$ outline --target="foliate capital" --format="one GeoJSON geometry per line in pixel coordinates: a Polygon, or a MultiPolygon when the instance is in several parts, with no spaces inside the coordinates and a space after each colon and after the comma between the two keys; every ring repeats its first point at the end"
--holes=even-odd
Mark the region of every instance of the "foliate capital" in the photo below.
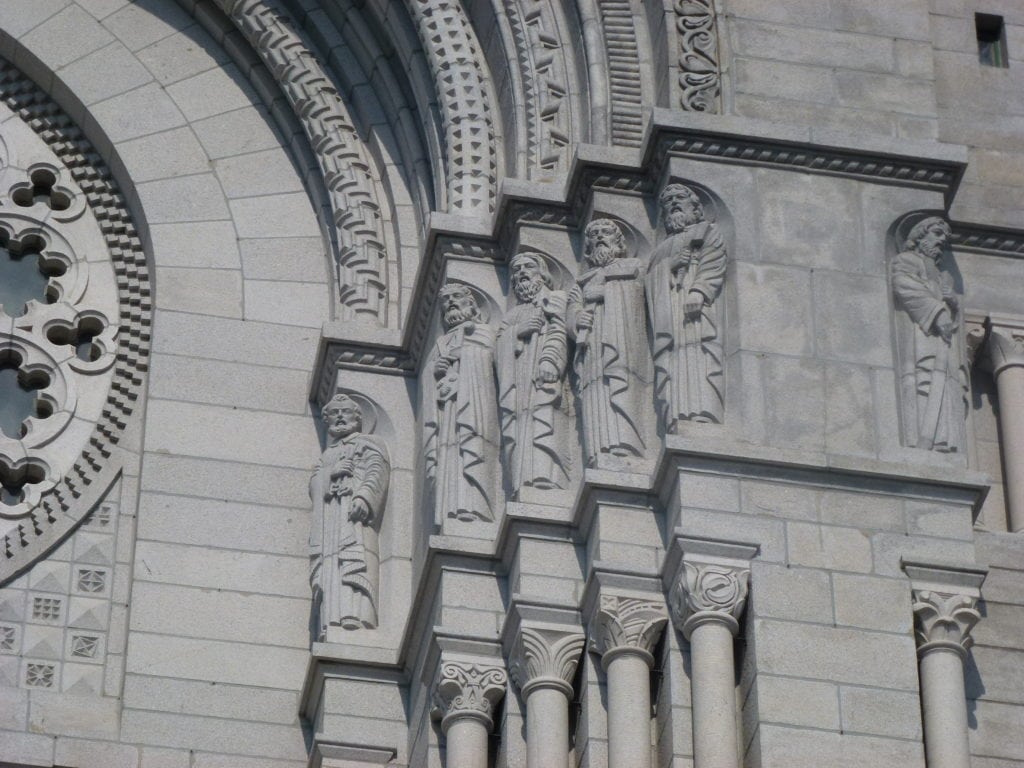
{"type": "Polygon", "coordinates": [[[509,659],[510,671],[513,679],[525,698],[536,688],[549,687],[562,691],[568,698],[572,697],[573,689],[571,684],[585,643],[584,635],[576,628],[543,627],[522,625],[517,633],[509,659]]]}
{"type": "Polygon", "coordinates": [[[739,629],[739,620],[744,610],[748,591],[750,568],[746,565],[718,563],[684,559],[670,596],[673,621],[688,640],[694,628],[705,622],[714,621],[725,623],[735,636],[739,629]]]}
{"type": "Polygon", "coordinates": [[[504,695],[508,678],[504,668],[486,663],[459,659],[443,661],[440,666],[433,694],[434,706],[433,715],[441,719],[442,731],[446,733],[453,721],[464,717],[473,718],[483,721],[489,730],[493,725],[492,713],[495,707],[504,695]]]}
{"type": "Polygon", "coordinates": [[[990,316],[985,323],[988,327],[985,361],[995,376],[1006,368],[1016,366],[1024,366],[1024,318],[1015,322],[997,319],[990,316]]]}
{"type": "Polygon", "coordinates": [[[913,610],[915,618],[915,632],[919,658],[930,651],[942,649],[952,650],[964,657],[973,642],[970,632],[981,617],[977,609],[977,601],[975,597],[963,594],[951,594],[928,590],[915,590],[913,592],[913,610]]]}
{"type": "Polygon", "coordinates": [[[668,615],[663,601],[610,594],[601,594],[597,609],[591,622],[590,633],[591,650],[601,655],[603,664],[606,668],[611,659],[622,653],[632,653],[642,656],[651,667],[654,663],[653,650],[668,620],[668,615]]]}

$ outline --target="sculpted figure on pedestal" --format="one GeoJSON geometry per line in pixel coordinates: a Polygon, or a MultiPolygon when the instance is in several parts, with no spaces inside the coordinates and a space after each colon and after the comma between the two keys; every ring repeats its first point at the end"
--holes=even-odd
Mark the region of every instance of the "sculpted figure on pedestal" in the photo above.
{"type": "Polygon", "coordinates": [[[720,296],[726,276],[726,249],[724,240],[717,226],[706,219],[704,208],[695,191],[683,184],[670,184],[661,192],[660,201],[667,236],[652,253],[646,277],[647,307],[653,338],[653,355],[655,375],[655,398],[661,420],[668,432],[676,432],[680,421],[721,422],[723,417],[722,317],[720,296]]]}
{"type": "Polygon", "coordinates": [[[315,608],[318,612],[319,639],[323,640],[328,626],[340,626],[345,629],[374,628],[378,623],[379,573],[378,533],[386,505],[391,468],[388,448],[378,436],[362,433],[364,416],[359,404],[345,394],[337,394],[323,407],[322,414],[327,426],[328,442],[309,486],[313,503],[313,521],[310,539],[312,564],[311,578],[315,608]]]}
{"type": "Polygon", "coordinates": [[[484,321],[475,297],[467,285],[450,282],[440,290],[444,333],[436,342],[424,368],[424,440],[426,477],[434,497],[436,519],[438,523],[446,517],[467,521],[493,520],[494,466],[497,457],[498,431],[495,417],[497,410],[493,364],[494,333],[484,321]]]}
{"type": "Polygon", "coordinates": [[[499,387],[499,405],[506,463],[514,491],[526,485],[541,488],[565,488],[568,481],[566,452],[561,448],[556,431],[556,414],[561,403],[562,385],[567,363],[568,345],[565,320],[566,294],[554,289],[553,279],[543,257],[535,253],[520,253],[510,263],[512,289],[518,302],[505,316],[497,332],[496,358],[499,387]]]}
{"type": "Polygon", "coordinates": [[[907,445],[944,452],[962,451],[968,381],[965,355],[960,330],[962,319],[960,297],[956,292],[953,277],[943,264],[944,250],[952,236],[949,225],[939,217],[928,217],[911,228],[902,250],[892,261],[892,284],[897,314],[897,347],[899,351],[904,437],[907,445]]]}
{"type": "Polygon", "coordinates": [[[585,229],[584,257],[585,269],[570,292],[568,300],[569,331],[575,336],[576,344],[573,364],[581,403],[584,451],[587,466],[597,466],[599,456],[628,457],[642,455],[645,446],[643,431],[644,388],[650,380],[650,361],[643,315],[642,262],[627,255],[625,238],[617,223],[607,218],[591,221],[585,229]]]}

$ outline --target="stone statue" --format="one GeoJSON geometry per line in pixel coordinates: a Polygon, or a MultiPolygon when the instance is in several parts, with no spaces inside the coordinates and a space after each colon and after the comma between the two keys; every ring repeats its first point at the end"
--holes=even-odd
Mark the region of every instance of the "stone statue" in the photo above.
{"type": "Polygon", "coordinates": [[[497,332],[496,360],[499,386],[498,401],[506,462],[513,490],[528,486],[540,488],[566,488],[568,481],[567,452],[560,439],[557,413],[562,399],[562,386],[568,358],[568,342],[566,330],[566,296],[564,291],[555,290],[552,277],[543,257],[535,253],[519,253],[510,263],[512,290],[519,302],[505,316],[497,332]]]}
{"type": "Polygon", "coordinates": [[[475,298],[467,285],[450,283],[441,288],[442,318],[445,332],[436,342],[424,370],[424,427],[425,473],[434,497],[435,517],[438,524],[446,517],[469,521],[494,519],[493,500],[495,485],[494,464],[497,459],[498,432],[493,356],[494,332],[483,320],[475,298]]]}
{"type": "Polygon", "coordinates": [[[715,224],[706,220],[704,209],[696,193],[684,184],[669,184],[661,194],[660,200],[667,236],[652,253],[646,277],[647,307],[653,338],[653,356],[655,375],[655,398],[661,420],[668,432],[676,432],[682,420],[721,423],[723,416],[723,371],[721,294],[726,274],[726,249],[724,239],[715,224]]]}
{"type": "Polygon", "coordinates": [[[960,329],[962,322],[960,297],[956,292],[953,276],[943,267],[943,254],[951,236],[949,225],[939,217],[928,217],[911,228],[902,250],[892,261],[892,284],[897,314],[897,347],[899,351],[904,439],[907,445],[944,452],[956,452],[963,450],[968,374],[960,329]]]}
{"type": "Polygon", "coordinates": [[[573,363],[581,405],[584,452],[587,466],[597,466],[600,456],[624,458],[643,455],[645,445],[642,415],[647,407],[646,390],[651,378],[649,353],[643,315],[642,262],[627,255],[625,238],[617,223],[608,218],[591,221],[585,229],[584,260],[586,268],[569,294],[568,303],[569,330],[577,340],[573,363]]]}
{"type": "Polygon", "coordinates": [[[386,507],[391,468],[388,449],[380,437],[362,432],[363,414],[359,405],[345,394],[336,394],[321,411],[327,426],[328,442],[310,483],[310,493],[313,503],[313,519],[310,542],[312,564],[311,577],[315,608],[318,612],[319,639],[323,640],[329,626],[340,626],[345,629],[374,628],[378,624],[379,564],[378,532],[386,507]]]}

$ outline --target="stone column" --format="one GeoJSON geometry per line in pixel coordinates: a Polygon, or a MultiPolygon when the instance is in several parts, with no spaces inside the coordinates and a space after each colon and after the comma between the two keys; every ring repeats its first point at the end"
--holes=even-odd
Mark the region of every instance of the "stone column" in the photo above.
{"type": "Polygon", "coordinates": [[[435,715],[441,719],[441,728],[446,740],[446,768],[488,768],[488,738],[493,726],[492,712],[494,708],[504,695],[508,676],[501,667],[482,661],[459,660],[442,660],[434,690],[435,715]]]}
{"type": "Polygon", "coordinates": [[[671,588],[670,599],[673,621],[691,645],[691,690],[695,768],[739,768],[739,744],[736,712],[735,675],[733,645],[747,596],[750,571],[749,560],[758,551],[755,546],[677,538],[682,554],[671,588]]]}
{"type": "Polygon", "coordinates": [[[515,637],[509,663],[513,680],[519,688],[525,705],[527,720],[526,735],[528,768],[569,768],[569,705],[573,695],[572,682],[584,644],[584,635],[575,627],[534,626],[521,624],[515,637]]]}
{"type": "Polygon", "coordinates": [[[653,651],[669,618],[662,599],[650,599],[602,593],[599,597],[597,609],[590,625],[591,650],[599,655],[607,677],[607,709],[609,745],[608,768],[651,768],[651,705],[650,672],[655,662],[653,651]]]}
{"type": "Polygon", "coordinates": [[[998,394],[1002,457],[1003,461],[1005,497],[1008,517],[1008,530],[1015,532],[1024,531],[1024,318],[1013,319],[1001,316],[991,315],[986,319],[987,341],[983,362],[993,372],[998,394]]]}
{"type": "Polygon", "coordinates": [[[972,642],[970,631],[981,618],[976,606],[986,571],[978,569],[957,569],[909,563],[903,563],[904,569],[911,578],[916,635],[920,672],[922,708],[927,768],[970,768],[967,713],[963,663],[972,642]]]}

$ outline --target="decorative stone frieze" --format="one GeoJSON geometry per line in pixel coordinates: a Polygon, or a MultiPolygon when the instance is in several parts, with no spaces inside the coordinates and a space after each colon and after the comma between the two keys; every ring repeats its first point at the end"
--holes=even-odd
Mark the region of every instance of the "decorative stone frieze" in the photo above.
{"type": "Polygon", "coordinates": [[[675,10],[679,44],[679,65],[680,105],[684,110],[704,112],[720,112],[720,78],[717,28],[713,0],[680,0],[672,4],[675,10]]]}
{"type": "Polygon", "coordinates": [[[602,662],[606,667],[615,655],[625,652],[639,655],[653,665],[652,653],[668,621],[668,615],[663,601],[607,594],[602,594],[599,599],[598,607],[590,628],[590,649],[602,656],[602,662]]]}
{"type": "Polygon", "coordinates": [[[387,324],[389,266],[381,219],[381,205],[377,197],[377,180],[374,176],[374,165],[340,95],[315,54],[297,31],[293,22],[275,0],[216,0],[218,6],[224,11],[261,58],[279,84],[304,131],[319,165],[330,199],[337,252],[336,275],[341,319],[364,318],[387,324]]]}
{"type": "Polygon", "coordinates": [[[441,720],[442,731],[446,732],[457,719],[475,719],[484,724],[488,731],[493,727],[493,711],[505,694],[508,678],[506,671],[500,667],[481,660],[458,659],[454,660],[442,660],[434,688],[434,716],[441,720]]]}

